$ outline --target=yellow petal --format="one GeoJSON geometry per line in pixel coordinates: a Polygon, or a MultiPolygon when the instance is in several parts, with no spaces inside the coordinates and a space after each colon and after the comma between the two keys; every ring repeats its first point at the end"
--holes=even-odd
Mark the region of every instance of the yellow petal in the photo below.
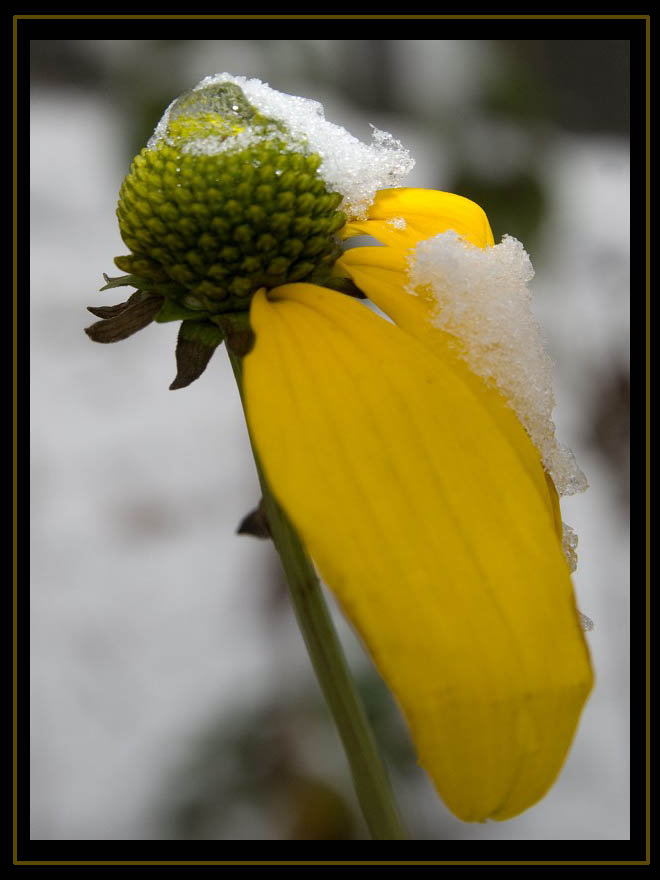
{"type": "Polygon", "coordinates": [[[341,232],[344,237],[367,234],[386,245],[406,249],[414,246],[418,241],[432,237],[451,229],[474,244],[483,247],[493,244],[493,237],[487,217],[482,208],[468,199],[454,194],[431,190],[411,188],[397,188],[378,191],[370,208],[367,220],[348,223],[341,232]]]}
{"type": "Polygon", "coordinates": [[[405,291],[409,282],[407,274],[408,259],[405,253],[392,247],[360,247],[347,250],[337,262],[337,268],[349,275],[358,287],[403,330],[423,343],[434,355],[440,359],[473,390],[519,457],[520,462],[535,483],[540,494],[556,521],[556,533],[560,542],[562,537],[561,517],[558,513],[558,502],[555,487],[542,470],[539,454],[515,413],[506,400],[494,386],[487,385],[483,379],[474,373],[460,356],[454,339],[445,331],[433,325],[432,315],[437,303],[431,298],[426,298],[423,291],[412,293],[405,291]]]}
{"type": "Polygon", "coordinates": [[[312,558],[359,633],[406,715],[420,759],[449,808],[464,821],[514,816],[538,800],[553,782],[563,762],[591,684],[591,670],[567,568],[554,532],[553,517],[515,451],[471,386],[417,341],[348,297],[309,284],[291,284],[253,297],[250,316],[257,343],[244,362],[244,389],[249,428],[272,490],[299,532],[312,558]]]}

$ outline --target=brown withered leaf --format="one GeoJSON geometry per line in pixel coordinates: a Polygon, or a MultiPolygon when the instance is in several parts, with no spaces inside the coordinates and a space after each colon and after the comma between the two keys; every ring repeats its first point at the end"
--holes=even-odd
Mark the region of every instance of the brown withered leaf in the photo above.
{"type": "Polygon", "coordinates": [[[213,345],[208,345],[197,339],[185,338],[184,324],[182,324],[177,341],[176,352],[177,374],[170,386],[170,390],[175,390],[186,387],[198,378],[205,370],[217,346],[213,345]]]}
{"type": "Polygon", "coordinates": [[[136,291],[127,301],[116,305],[110,306],[87,307],[87,310],[95,316],[105,320],[114,317],[122,312],[133,302],[141,298],[141,291],[136,291]]]}
{"type": "MultiPolygon", "coordinates": [[[[127,302],[118,306],[104,308],[114,310],[111,314],[105,313],[101,321],[97,322],[84,330],[93,341],[101,343],[110,343],[120,341],[134,334],[151,323],[163,304],[163,297],[149,297],[142,300],[134,294],[127,302]]],[[[98,311],[89,310],[98,315],[98,311]]]]}
{"type": "Polygon", "coordinates": [[[237,530],[237,534],[247,534],[259,538],[266,539],[271,537],[270,530],[264,508],[262,499],[258,507],[245,516],[241,522],[237,530]]]}

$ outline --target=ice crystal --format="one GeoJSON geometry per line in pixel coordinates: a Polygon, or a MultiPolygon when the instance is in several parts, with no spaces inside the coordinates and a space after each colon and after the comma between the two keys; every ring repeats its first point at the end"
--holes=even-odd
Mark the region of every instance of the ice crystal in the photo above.
{"type": "Polygon", "coordinates": [[[562,543],[563,551],[572,574],[576,569],[578,559],[576,550],[578,542],[578,537],[574,529],[565,523],[562,523],[563,528],[562,543]]]}
{"type": "Polygon", "coordinates": [[[580,612],[578,612],[580,623],[582,630],[586,632],[590,631],[594,629],[594,622],[587,616],[580,612]]]}
{"type": "Polygon", "coordinates": [[[392,217],[387,221],[388,225],[392,226],[393,228],[402,230],[406,228],[407,224],[404,217],[392,217]]]}

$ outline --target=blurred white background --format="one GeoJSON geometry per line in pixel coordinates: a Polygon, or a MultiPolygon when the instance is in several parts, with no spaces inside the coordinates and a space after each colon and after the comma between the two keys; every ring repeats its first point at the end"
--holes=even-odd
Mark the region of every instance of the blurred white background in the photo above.
{"type": "Polygon", "coordinates": [[[563,517],[579,534],[579,566],[574,579],[580,608],[596,623],[588,637],[598,680],[562,775],[545,799],[518,819],[466,826],[449,814],[414,761],[399,717],[349,629],[338,621],[384,750],[411,836],[420,839],[625,839],[629,838],[628,625],[628,333],[629,159],[627,129],[627,48],[625,43],[504,43],[451,41],[37,41],[32,43],[31,138],[31,791],[33,839],[336,839],[364,837],[341,747],[323,707],[269,543],[235,535],[236,525],[260,499],[238,397],[223,349],[219,349],[205,374],[189,388],[170,393],[177,326],[155,324],[117,345],[94,345],[82,332],[93,320],[84,306],[120,302],[123,290],[98,294],[104,271],[115,275],[112,257],[125,253],[114,214],[119,184],[168,102],[208,74],[223,71],[260,78],[280,90],[321,100],[328,118],[368,141],[371,123],[401,139],[418,161],[406,184],[450,190],[476,199],[490,216],[497,241],[506,232],[524,241],[535,265],[534,302],[556,364],[558,434],[573,449],[592,486],[585,495],[563,499],[563,517]]]}

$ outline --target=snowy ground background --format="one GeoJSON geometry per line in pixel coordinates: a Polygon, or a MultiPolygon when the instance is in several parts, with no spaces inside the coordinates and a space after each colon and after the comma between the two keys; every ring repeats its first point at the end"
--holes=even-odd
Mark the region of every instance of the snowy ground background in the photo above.
{"type": "MultiPolygon", "coordinates": [[[[574,578],[580,607],[596,624],[588,636],[598,680],[564,771],[547,798],[521,817],[502,824],[463,825],[448,813],[409,758],[397,724],[385,706],[382,730],[401,806],[414,837],[438,839],[625,839],[629,836],[627,431],[629,163],[627,135],[620,124],[580,129],[548,114],[540,121],[486,112],[479,100],[486,81],[511,61],[507,47],[468,41],[399,41],[388,44],[391,100],[387,108],[342,85],[344,44],[362,41],[179,41],[165,47],[138,41],[90,41],[65,44],[34,43],[31,103],[31,761],[32,837],[36,839],[271,839],[294,836],[363,836],[336,736],[323,716],[303,645],[285,601],[275,557],[269,544],[234,535],[236,524],[260,497],[229,363],[219,351],[202,379],[180,393],[167,391],[174,374],[175,325],[154,325],[116,346],[92,345],[82,331],[93,320],[84,306],[120,300],[97,292],[114,256],[125,252],[114,216],[117,192],[130,160],[170,99],[213,71],[256,76],[281,90],[323,101],[327,117],[367,140],[369,123],[391,132],[410,148],[418,163],[407,184],[452,190],[461,162],[490,180],[505,177],[537,152],[536,179],[547,198],[533,247],[535,305],[556,362],[559,437],[572,447],[592,486],[586,494],[563,501],[563,518],[579,532],[579,567],[574,578]],[[145,109],[137,123],[129,110],[140,99],[145,109]]],[[[353,662],[363,673],[368,698],[380,689],[349,630],[339,622],[353,662]]]]}

